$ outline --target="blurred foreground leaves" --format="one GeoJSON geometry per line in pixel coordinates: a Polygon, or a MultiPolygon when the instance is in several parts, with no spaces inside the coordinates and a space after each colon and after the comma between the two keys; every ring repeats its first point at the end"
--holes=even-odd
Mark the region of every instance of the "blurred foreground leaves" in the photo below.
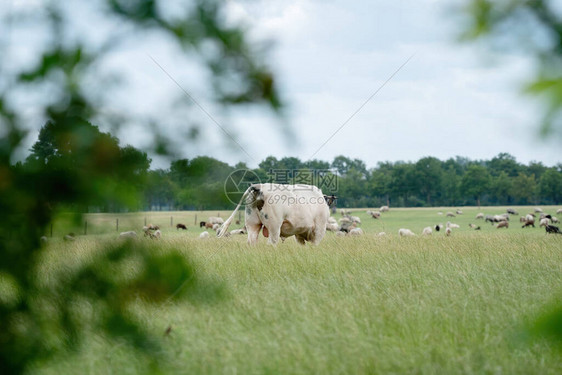
{"type": "MultiPolygon", "coordinates": [[[[78,349],[86,327],[103,336],[122,339],[151,359],[152,371],[159,367],[158,337],[149,334],[134,318],[130,308],[133,301],[160,303],[181,294],[205,301],[218,295],[214,288],[202,287],[190,261],[176,249],[168,250],[135,242],[99,246],[98,252],[77,267],[64,267],[61,259],[55,264],[45,261],[46,247],[41,246],[40,239],[58,210],[70,210],[79,217],[92,204],[136,208],[138,189],[151,162],[146,154],[129,146],[121,147],[115,138],[91,124],[102,119],[111,124],[113,119],[102,110],[113,100],[107,93],[107,83],[117,84],[113,76],[99,72],[100,63],[110,52],[120,48],[122,40],[152,34],[170,41],[208,70],[213,100],[221,104],[260,103],[279,113],[281,105],[273,74],[266,63],[264,51],[248,40],[245,27],[225,20],[225,2],[218,0],[195,0],[171,4],[154,0],[99,0],[88,3],[91,20],[76,20],[71,6],[64,2],[46,0],[37,3],[15,16],[9,15],[6,24],[40,29],[47,43],[37,45],[34,64],[18,64],[0,34],[2,80],[0,85],[0,283],[0,373],[5,374],[23,373],[35,364],[63,355],[69,349],[78,349]],[[45,124],[27,162],[14,165],[14,160],[28,131],[38,126],[25,123],[20,99],[40,95],[31,106],[45,124]],[[94,22],[101,19],[114,26],[111,33],[95,30],[97,42],[92,42],[93,29],[77,30],[82,22],[94,22]],[[54,269],[61,272],[55,276],[44,278],[54,269]]],[[[128,113],[118,115],[123,124],[132,122],[142,126],[157,140],[170,140],[158,128],[128,117],[128,113]]],[[[168,143],[159,141],[156,148],[161,154],[169,151],[168,143]]]]}
{"type": "Polygon", "coordinates": [[[525,53],[533,59],[535,64],[535,73],[527,82],[524,91],[540,99],[544,105],[544,113],[540,129],[541,135],[546,136],[552,133],[562,134],[562,13],[554,0],[470,0],[465,3],[468,16],[468,24],[465,28],[463,38],[467,40],[484,39],[490,40],[496,49],[511,50],[525,53]]]}

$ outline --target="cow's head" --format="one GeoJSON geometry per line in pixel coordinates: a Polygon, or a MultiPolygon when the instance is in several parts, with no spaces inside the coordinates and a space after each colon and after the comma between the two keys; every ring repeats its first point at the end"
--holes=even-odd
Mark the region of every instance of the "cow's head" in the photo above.
{"type": "Polygon", "coordinates": [[[338,198],[334,195],[329,196],[325,195],[324,196],[325,202],[327,203],[330,208],[337,199],[338,198]]]}

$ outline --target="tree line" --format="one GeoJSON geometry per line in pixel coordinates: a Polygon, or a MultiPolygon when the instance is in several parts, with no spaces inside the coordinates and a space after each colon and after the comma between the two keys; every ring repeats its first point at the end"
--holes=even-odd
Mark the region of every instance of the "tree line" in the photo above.
{"type": "MultiPolygon", "coordinates": [[[[227,209],[232,208],[232,188],[244,191],[250,182],[305,183],[318,186],[327,194],[338,195],[337,206],[342,207],[377,207],[383,205],[399,207],[554,204],[562,204],[562,164],[549,167],[540,162],[520,163],[509,153],[501,153],[489,160],[474,160],[459,156],[442,161],[434,157],[424,157],[414,162],[381,162],[369,169],[362,160],[337,155],[331,162],[317,160],[303,161],[296,157],[277,158],[270,156],[261,161],[257,168],[249,168],[244,162],[231,165],[207,156],[172,161],[168,169],[150,169],[151,161],[147,154],[131,146],[121,147],[117,138],[99,131],[98,127],[84,121],[78,127],[80,136],[60,136],[50,121],[41,128],[38,139],[25,162],[16,164],[16,168],[36,169],[75,181],[66,185],[87,184],[98,170],[114,170],[103,182],[89,188],[97,189],[97,201],[84,202],[83,211],[105,212],[127,210],[194,210],[227,209]],[[228,187],[229,175],[233,177],[235,185],[228,187]],[[115,201],[116,194],[124,199],[115,201]]],[[[71,189],[60,194],[73,194],[71,189]]]]}

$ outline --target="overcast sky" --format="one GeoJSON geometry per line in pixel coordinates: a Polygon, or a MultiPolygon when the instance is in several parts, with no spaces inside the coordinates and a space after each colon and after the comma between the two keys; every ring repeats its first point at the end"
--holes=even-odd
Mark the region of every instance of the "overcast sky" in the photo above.
{"type": "MultiPolygon", "coordinates": [[[[415,161],[425,155],[445,159],[458,155],[476,159],[489,159],[501,152],[509,152],[520,162],[541,161],[549,166],[561,162],[558,140],[544,141],[538,140],[537,131],[541,113],[536,103],[519,93],[521,85],[533,72],[532,62],[524,56],[510,51],[491,51],[479,45],[460,44],[455,40],[461,31],[463,19],[451,9],[454,2],[422,0],[386,1],[295,0],[277,1],[246,1],[230,0],[227,7],[229,21],[247,24],[253,40],[271,43],[271,61],[287,105],[284,120],[279,120],[269,111],[245,107],[229,111],[213,105],[205,91],[205,74],[175,49],[150,39],[130,46],[104,63],[105,69],[126,66],[128,91],[115,94],[108,112],[129,111],[161,119],[171,129],[184,123],[174,111],[174,118],[166,118],[165,102],[172,102],[175,107],[190,107],[185,114],[202,129],[200,142],[186,144],[181,156],[189,158],[199,155],[208,155],[232,164],[242,161],[253,167],[270,154],[276,157],[295,156],[303,160],[313,158],[330,161],[338,154],[361,159],[371,168],[381,161],[415,161]],[[177,86],[152,60],[156,61],[204,107],[213,119],[193,105],[177,86]],[[227,128],[241,147],[227,140],[215,121],[227,128]],[[285,136],[283,125],[292,128],[292,136],[285,136]],[[407,60],[408,62],[385,85],[381,87],[407,60]]],[[[151,141],[141,133],[128,131],[119,134],[120,141],[140,147],[151,141]]],[[[79,5],[71,10],[76,18],[89,17],[79,5]]],[[[164,163],[156,160],[152,167],[166,167],[164,163]]],[[[33,131],[27,142],[34,142],[33,131]]],[[[104,32],[98,23],[96,32],[104,32]]]]}

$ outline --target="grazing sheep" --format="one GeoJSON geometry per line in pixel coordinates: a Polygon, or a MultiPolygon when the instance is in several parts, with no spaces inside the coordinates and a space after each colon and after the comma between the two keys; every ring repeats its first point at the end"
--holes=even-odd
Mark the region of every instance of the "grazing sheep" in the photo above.
{"type": "Polygon", "coordinates": [[[328,223],[330,222],[326,223],[326,230],[334,232],[337,232],[339,229],[339,227],[337,223],[328,223]]]}
{"type": "Polygon", "coordinates": [[[483,213],[479,213],[476,215],[476,219],[484,219],[484,215],[483,213]]]}
{"type": "Polygon", "coordinates": [[[507,208],[506,212],[509,214],[514,215],[518,215],[518,212],[511,208],[507,208]]]}
{"type": "Polygon", "coordinates": [[[161,228],[158,225],[150,224],[146,227],[150,230],[158,230],[161,228]]]}
{"type": "Polygon", "coordinates": [[[445,231],[446,236],[450,236],[452,233],[452,229],[448,227],[447,227],[445,231]]]}
{"type": "Polygon", "coordinates": [[[557,217],[553,216],[551,218],[551,222],[554,223],[560,223],[559,219],[557,217]]]}
{"type": "Polygon", "coordinates": [[[384,205],[386,206],[381,206],[379,210],[381,211],[379,212],[388,212],[390,210],[389,206],[384,205]]]}
{"type": "Polygon", "coordinates": [[[137,238],[137,235],[135,231],[127,231],[125,232],[121,232],[119,236],[121,238],[137,238]]]}
{"type": "Polygon", "coordinates": [[[178,223],[177,225],[176,223],[176,228],[177,230],[181,229],[183,230],[187,230],[187,228],[185,224],[178,223]]]}
{"type": "Polygon", "coordinates": [[[545,227],[546,233],[551,233],[562,234],[562,233],[559,228],[559,227],[552,225],[548,225],[545,227]]]}
{"type": "Polygon", "coordinates": [[[350,219],[351,217],[352,222],[356,223],[361,224],[361,221],[359,217],[355,216],[351,216],[350,219]]]}
{"type": "Polygon", "coordinates": [[[218,231],[221,226],[220,224],[216,223],[214,225],[213,223],[212,230],[214,230],[215,232],[218,231]]]}
{"type": "Polygon", "coordinates": [[[212,229],[214,225],[214,224],[210,222],[205,222],[205,228],[208,229],[212,229]]]}
{"type": "Polygon", "coordinates": [[[381,217],[381,213],[378,211],[372,211],[371,213],[371,217],[375,219],[379,219],[381,217]]]}
{"type": "Polygon", "coordinates": [[[540,227],[549,225],[549,219],[547,218],[542,218],[544,219],[540,219],[539,226],[540,227]]]}
{"type": "Polygon", "coordinates": [[[462,215],[463,213],[463,211],[459,209],[457,209],[456,212],[457,215],[462,215]]]}
{"type": "Polygon", "coordinates": [[[240,235],[247,234],[247,233],[245,228],[240,228],[242,229],[237,229],[230,231],[230,234],[233,235],[240,235]]]}
{"type": "Polygon", "coordinates": [[[428,226],[423,229],[422,234],[423,235],[427,236],[428,235],[432,235],[432,228],[428,226]]]}
{"type": "Polygon", "coordinates": [[[448,217],[456,217],[454,216],[456,215],[451,212],[447,212],[446,215],[448,217]]]}
{"type": "Polygon", "coordinates": [[[380,232],[379,231],[378,236],[386,236],[386,232],[380,232]]]}
{"type": "Polygon", "coordinates": [[[526,217],[524,216],[520,216],[519,222],[520,221],[522,223],[524,223],[526,221],[526,217]]]}
{"type": "Polygon", "coordinates": [[[485,222],[490,222],[493,226],[494,220],[494,216],[490,215],[486,215],[485,218],[485,222]]]}
{"type": "Polygon", "coordinates": [[[443,224],[438,224],[435,226],[435,230],[438,232],[444,227],[443,224]]]}
{"type": "Polygon", "coordinates": [[[451,228],[452,229],[454,228],[457,229],[461,227],[457,224],[451,223],[452,222],[447,222],[446,225],[447,228],[451,228]]]}
{"type": "Polygon", "coordinates": [[[469,226],[470,228],[476,230],[480,230],[480,227],[474,224],[471,224],[470,222],[469,226]]]}
{"type": "Polygon", "coordinates": [[[209,217],[208,222],[210,222],[212,224],[218,224],[220,225],[224,224],[224,220],[222,218],[218,217],[209,217]]]}
{"type": "Polygon", "coordinates": [[[70,234],[65,235],[63,238],[64,241],[75,241],[75,235],[72,233],[68,233],[70,234]]]}
{"type": "Polygon", "coordinates": [[[415,236],[415,232],[414,234],[410,229],[401,228],[400,230],[399,228],[398,234],[401,236],[415,236]]]}
{"type": "Polygon", "coordinates": [[[205,227],[206,227],[206,222],[205,221],[201,221],[200,224],[200,228],[205,227]]]}
{"type": "Polygon", "coordinates": [[[200,239],[204,239],[209,238],[210,235],[209,234],[207,231],[203,231],[205,232],[202,232],[199,236],[200,239]]]}
{"type": "Polygon", "coordinates": [[[508,228],[509,226],[509,222],[507,221],[500,221],[497,225],[496,227],[497,229],[502,228],[508,228]]]}
{"type": "Polygon", "coordinates": [[[354,228],[350,230],[349,233],[350,236],[360,236],[364,234],[363,230],[360,228],[354,228]]]}
{"type": "Polygon", "coordinates": [[[558,209],[556,212],[556,214],[562,214],[562,209],[558,209]]]}
{"type": "Polygon", "coordinates": [[[342,231],[338,231],[337,233],[336,231],[336,236],[340,237],[342,236],[346,236],[347,234],[347,233],[342,231]]]}
{"type": "Polygon", "coordinates": [[[542,213],[543,211],[541,208],[537,207],[535,207],[534,210],[535,213],[542,213]]]}
{"type": "Polygon", "coordinates": [[[443,212],[439,211],[438,213],[437,211],[437,215],[443,215],[443,212]]]}
{"type": "Polygon", "coordinates": [[[160,230],[156,230],[151,238],[158,239],[160,239],[162,235],[161,231],[160,230]]]}
{"type": "Polygon", "coordinates": [[[540,215],[540,219],[542,219],[546,218],[551,219],[551,215],[549,214],[541,213],[540,215]]]}
{"type": "MultiPolygon", "coordinates": [[[[523,228],[529,227],[530,226],[535,227],[535,220],[531,215],[529,220],[527,217],[522,227],[523,228]]],[[[529,215],[528,216],[529,218],[529,215]]]]}
{"type": "Polygon", "coordinates": [[[344,216],[348,215],[350,214],[350,210],[345,209],[341,209],[340,212],[341,215],[344,216]]]}

